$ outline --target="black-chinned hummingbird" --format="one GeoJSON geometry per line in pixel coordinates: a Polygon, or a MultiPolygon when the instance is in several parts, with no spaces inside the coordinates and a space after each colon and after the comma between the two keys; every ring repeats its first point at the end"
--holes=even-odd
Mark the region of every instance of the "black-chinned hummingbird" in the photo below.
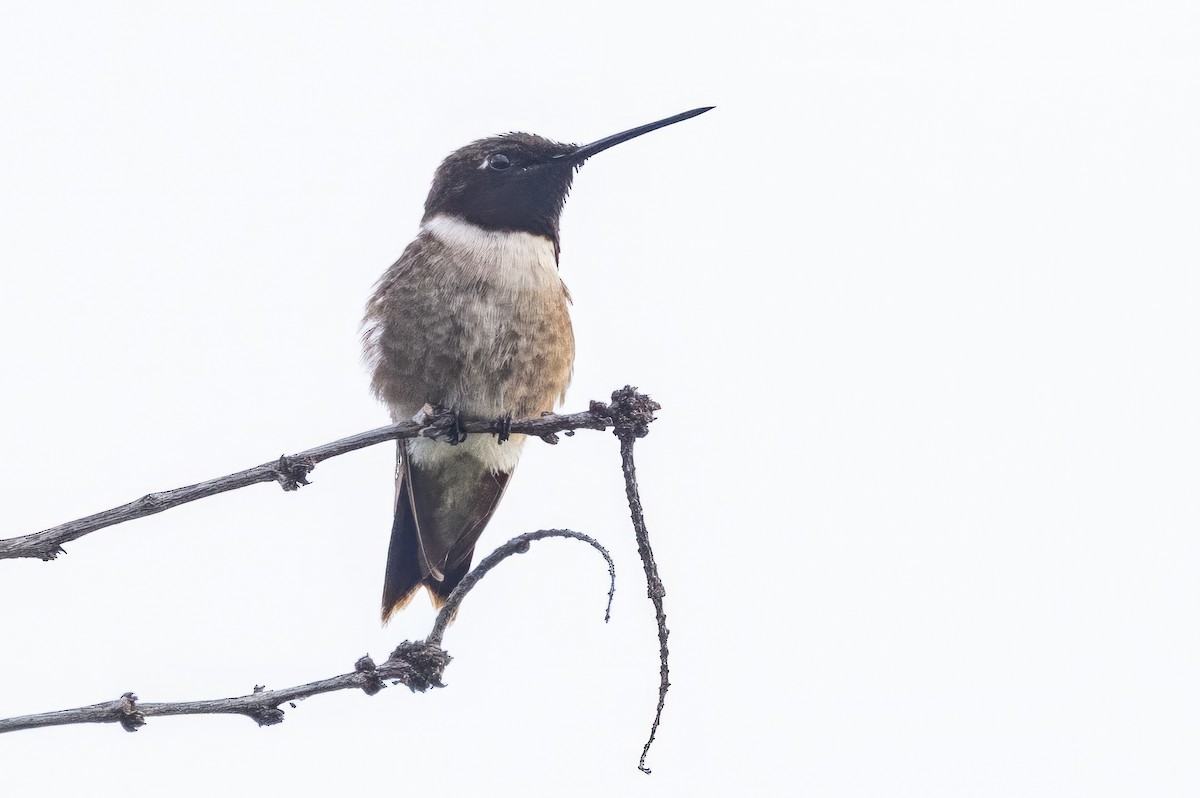
{"type": "MultiPolygon", "coordinates": [[[[393,421],[411,420],[426,404],[451,409],[465,419],[525,418],[551,411],[564,398],[573,370],[574,340],[568,309],[571,298],[559,274],[559,219],[576,170],[590,157],[617,144],[711,110],[698,108],[580,146],[556,142],[533,134],[513,133],[479,140],[451,153],[436,171],[417,237],[380,279],[367,306],[363,326],[364,356],[373,372],[372,390],[388,407],[393,421]]],[[[405,606],[422,584],[438,608],[470,569],[476,542],[496,508],[519,457],[524,436],[514,435],[502,444],[491,436],[473,435],[454,446],[423,437],[399,441],[395,506],[382,601],[383,621],[405,606]]]]}

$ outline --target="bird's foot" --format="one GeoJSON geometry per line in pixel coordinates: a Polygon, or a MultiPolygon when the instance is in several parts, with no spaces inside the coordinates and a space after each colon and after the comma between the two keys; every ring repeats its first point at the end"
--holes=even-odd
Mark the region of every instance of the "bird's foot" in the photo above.
{"type": "Polygon", "coordinates": [[[466,440],[467,434],[463,427],[461,415],[457,409],[443,406],[426,404],[413,420],[429,425],[421,433],[423,437],[443,440],[453,446],[466,440]]]}
{"type": "Polygon", "coordinates": [[[513,416],[512,412],[510,411],[497,418],[495,422],[496,427],[497,443],[501,444],[510,439],[513,416]]]}

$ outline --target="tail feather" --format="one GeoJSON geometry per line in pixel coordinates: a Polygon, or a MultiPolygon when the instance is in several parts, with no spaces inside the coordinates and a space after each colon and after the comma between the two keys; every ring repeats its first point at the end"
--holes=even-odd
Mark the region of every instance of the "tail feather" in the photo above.
{"type": "Polygon", "coordinates": [[[428,579],[424,582],[435,609],[441,609],[445,604],[450,594],[470,571],[473,559],[474,547],[472,547],[460,564],[446,570],[442,581],[428,579]]]}
{"type": "Polygon", "coordinates": [[[382,619],[385,623],[410,602],[420,587],[426,587],[435,608],[442,607],[449,595],[470,570],[475,544],[503,495],[510,473],[492,472],[485,464],[466,457],[449,467],[428,468],[411,463],[405,449],[401,448],[394,518],[388,553],[382,601],[382,619]]]}
{"type": "Polygon", "coordinates": [[[399,490],[397,499],[387,558],[382,603],[382,620],[386,623],[392,615],[407,606],[423,582],[416,521],[406,490],[399,490]]]}

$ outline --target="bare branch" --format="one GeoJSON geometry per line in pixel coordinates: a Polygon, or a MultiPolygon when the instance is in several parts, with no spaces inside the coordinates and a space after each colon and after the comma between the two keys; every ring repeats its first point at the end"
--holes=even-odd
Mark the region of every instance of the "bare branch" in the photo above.
{"type": "Polygon", "coordinates": [[[623,474],[625,479],[627,500],[629,505],[637,543],[647,580],[648,594],[655,608],[660,650],[660,682],[658,703],[648,739],[644,746],[637,768],[648,775],[651,771],[645,764],[649,750],[655,738],[661,719],[669,686],[669,673],[667,640],[669,635],[663,602],[666,592],[659,575],[644,519],[636,477],[633,451],[635,439],[647,436],[649,423],[655,420],[653,413],[662,407],[647,396],[637,393],[635,388],[628,386],[612,395],[612,405],[603,408],[615,421],[614,433],[620,441],[623,474]]]}
{"type": "Polygon", "coordinates": [[[433,628],[425,641],[426,645],[440,646],[447,627],[456,617],[458,608],[465,596],[483,576],[503,560],[511,555],[528,551],[530,542],[549,537],[559,537],[576,539],[587,543],[597,550],[607,561],[610,579],[610,586],[604,620],[609,621],[613,596],[615,592],[615,565],[609,553],[602,544],[585,534],[565,529],[552,529],[528,533],[512,539],[498,548],[478,563],[449,595],[445,605],[435,620],[433,628]]]}
{"type": "Polygon", "coordinates": [[[372,695],[383,689],[383,680],[395,680],[418,692],[441,686],[440,675],[451,657],[438,647],[404,641],[381,667],[365,656],[357,661],[353,672],[299,686],[277,690],[258,689],[251,694],[233,698],[167,703],[138,703],[136,695],[130,692],[115,701],[78,708],[0,720],[0,733],[56,725],[117,722],[128,731],[136,731],[151,716],[233,714],[249,717],[261,726],[279,724],[285,717],[280,705],[323,693],[349,689],[361,689],[372,695]]]}
{"type": "Polygon", "coordinates": [[[127,731],[137,731],[151,716],[234,714],[249,717],[261,726],[280,724],[285,718],[281,705],[324,693],[358,688],[370,695],[380,692],[388,681],[407,686],[414,692],[424,692],[433,687],[442,687],[441,676],[452,657],[441,648],[442,638],[448,625],[456,615],[463,598],[490,570],[507,557],[528,551],[531,541],[552,537],[572,538],[587,542],[605,557],[610,575],[609,607],[615,588],[615,573],[612,559],[602,545],[584,533],[565,530],[541,530],[521,535],[509,541],[479,563],[455,590],[436,618],[430,636],[423,642],[403,641],[382,665],[377,666],[369,656],[363,656],[355,664],[353,672],[293,687],[276,690],[257,688],[250,694],[232,698],[168,703],[139,703],[136,695],[129,691],[117,700],[71,709],[0,720],[0,733],[59,725],[93,723],[118,723],[127,731]]]}
{"type": "MultiPolygon", "coordinates": [[[[0,559],[35,558],[50,561],[65,552],[61,545],[100,529],[158,513],[202,498],[264,482],[276,481],[286,490],[295,490],[308,483],[307,475],[322,461],[360,449],[393,440],[418,437],[436,438],[444,435],[453,422],[450,414],[429,408],[420,422],[403,422],[354,435],[244,470],[189,486],[149,494],[129,503],[35,533],[0,540],[0,559]]],[[[463,421],[460,428],[467,433],[527,434],[555,444],[559,432],[571,434],[578,429],[604,429],[613,426],[613,421],[599,412],[608,407],[602,403],[593,402],[590,411],[564,415],[550,414],[537,418],[514,421],[502,418],[491,421],[463,421]]]]}
{"type": "MultiPolygon", "coordinates": [[[[256,467],[194,485],[146,496],[134,502],[30,535],[0,541],[0,558],[34,557],[49,560],[63,552],[61,545],[101,528],[162,511],[198,499],[261,482],[278,481],[286,491],[308,484],[307,476],[322,460],[387,441],[421,436],[433,438],[458,437],[462,432],[496,434],[501,444],[512,433],[538,436],[549,443],[557,443],[559,431],[571,436],[576,429],[613,429],[621,444],[622,467],[633,526],[648,585],[648,595],[655,607],[660,649],[660,686],[656,713],[638,765],[640,771],[651,773],[645,762],[660,724],[669,686],[668,635],[663,599],[665,592],[648,538],[637,484],[633,452],[635,439],[648,435],[648,427],[660,405],[630,386],[612,393],[612,404],[592,401],[587,412],[514,421],[504,416],[493,421],[461,421],[452,411],[428,407],[412,422],[400,423],[355,435],[256,467]]],[[[606,622],[615,588],[615,572],[611,556],[595,539],[570,530],[543,530],[514,538],[481,561],[449,597],[425,642],[403,642],[381,667],[366,656],[358,660],[355,672],[281,691],[256,690],[252,695],[220,700],[163,704],[139,704],[131,692],[118,700],[65,711],[0,720],[0,732],[68,723],[117,722],[132,732],[153,715],[190,714],[243,714],[264,726],[283,721],[280,704],[325,692],[356,688],[374,695],[388,678],[422,691],[441,685],[440,676],[449,659],[440,644],[465,595],[491,568],[510,555],[527,551],[531,541],[548,537],[569,537],[589,543],[606,558],[611,578],[606,622]]]]}

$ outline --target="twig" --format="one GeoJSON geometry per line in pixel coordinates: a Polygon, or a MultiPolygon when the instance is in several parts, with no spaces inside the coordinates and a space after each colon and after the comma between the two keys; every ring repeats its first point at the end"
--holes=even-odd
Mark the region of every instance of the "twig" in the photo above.
{"type": "Polygon", "coordinates": [[[663,599],[666,593],[660,577],[649,540],[637,484],[633,452],[635,439],[647,436],[649,423],[655,420],[653,413],[662,407],[647,396],[637,393],[635,388],[627,386],[612,395],[613,403],[604,410],[615,420],[614,434],[619,438],[626,492],[639,553],[642,560],[647,581],[648,595],[654,605],[660,646],[660,681],[658,703],[648,739],[644,746],[638,766],[639,770],[647,774],[652,771],[644,764],[659,727],[669,686],[668,635],[663,599]]]}
{"type": "MultiPolygon", "coordinates": [[[[308,483],[307,475],[322,461],[363,448],[393,440],[418,437],[438,437],[446,432],[449,415],[430,409],[421,422],[402,422],[361,433],[248,469],[193,485],[149,494],[129,503],[35,533],[0,540],[0,559],[33,558],[49,561],[65,552],[61,545],[100,529],[158,513],[202,498],[264,482],[277,481],[286,490],[295,490],[308,483]]],[[[556,444],[558,432],[572,433],[578,429],[605,429],[613,425],[612,419],[597,413],[595,408],[607,409],[605,405],[593,402],[593,410],[565,415],[548,414],[539,418],[521,420],[463,421],[462,428],[465,432],[498,434],[505,432],[531,435],[556,444]]]]}
{"type": "Polygon", "coordinates": [[[73,709],[4,719],[0,719],[0,733],[58,725],[92,723],[119,723],[126,731],[137,731],[151,716],[234,714],[246,716],[263,726],[281,723],[285,716],[280,706],[323,693],[359,688],[371,696],[380,692],[388,681],[407,686],[415,693],[442,686],[441,677],[452,657],[441,648],[442,637],[467,592],[489,571],[505,558],[528,550],[532,541],[553,537],[573,538],[587,542],[601,553],[607,562],[610,576],[609,607],[615,588],[615,573],[612,559],[602,545],[588,536],[571,530],[542,530],[518,536],[505,544],[479,563],[455,590],[437,617],[429,637],[423,642],[403,641],[382,665],[377,666],[369,656],[363,656],[355,664],[353,672],[293,687],[276,690],[255,689],[254,693],[233,698],[169,703],[139,703],[135,693],[128,692],[116,700],[73,709]]]}
{"type": "MultiPolygon", "coordinates": [[[[660,686],[656,713],[638,765],[640,771],[650,773],[645,762],[660,724],[669,686],[668,631],[663,603],[664,589],[650,545],[637,485],[633,451],[635,439],[646,436],[659,404],[629,386],[612,394],[612,404],[592,401],[588,411],[566,415],[547,414],[539,418],[516,421],[504,417],[491,421],[461,421],[452,413],[428,407],[412,422],[399,423],[355,435],[253,468],[183,488],[148,495],[137,501],[33,534],[0,541],[0,559],[22,557],[49,560],[64,552],[60,545],[99,529],[162,511],[198,499],[261,482],[278,481],[286,491],[308,484],[307,475],[323,460],[386,441],[421,436],[435,438],[463,432],[496,434],[502,441],[511,433],[533,435],[555,444],[559,431],[571,436],[576,429],[613,429],[620,442],[623,475],[637,544],[647,578],[648,594],[655,608],[660,648],[660,686]]],[[[609,618],[615,582],[614,563],[606,550],[593,538],[568,530],[543,530],[514,538],[480,562],[452,593],[424,643],[403,642],[380,668],[367,656],[357,661],[354,672],[282,691],[260,691],[238,698],[166,704],[137,704],[136,696],[128,692],[119,700],[76,709],[0,721],[0,732],[66,723],[119,722],[131,732],[153,715],[188,714],[243,714],[266,726],[283,720],[282,703],[329,691],[357,688],[372,694],[383,688],[383,680],[392,679],[421,691],[441,685],[440,676],[450,658],[439,645],[464,596],[480,578],[504,558],[527,550],[530,541],[554,536],[581,539],[600,551],[609,565],[610,588],[605,620],[609,618]]]]}
{"type": "Polygon", "coordinates": [[[456,616],[458,608],[467,592],[494,567],[511,555],[528,551],[530,542],[550,537],[559,537],[576,539],[587,543],[597,550],[607,561],[610,579],[610,586],[604,619],[606,623],[610,620],[611,605],[615,590],[615,565],[609,553],[601,543],[585,534],[565,529],[552,529],[528,533],[512,539],[495,550],[476,565],[449,595],[443,608],[439,613],[432,629],[425,641],[426,645],[440,646],[446,629],[456,616]]]}

